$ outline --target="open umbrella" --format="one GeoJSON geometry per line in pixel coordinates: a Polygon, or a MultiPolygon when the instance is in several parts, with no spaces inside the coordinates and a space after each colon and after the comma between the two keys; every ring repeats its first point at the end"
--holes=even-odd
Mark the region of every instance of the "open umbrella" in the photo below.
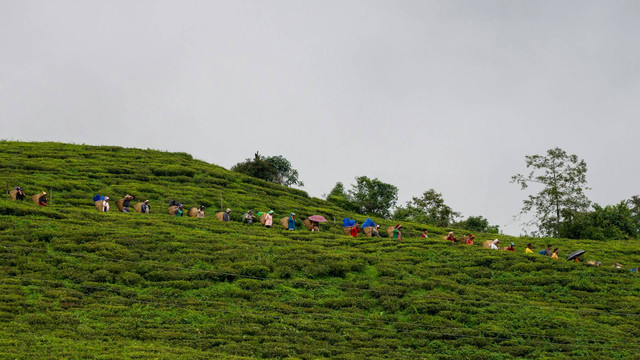
{"type": "Polygon", "coordinates": [[[584,250],[578,250],[569,254],[568,258],[567,256],[567,261],[573,260],[574,259],[582,255],[587,252],[584,250]]]}
{"type": "Polygon", "coordinates": [[[327,222],[327,221],[323,216],[319,215],[313,215],[308,218],[311,221],[319,223],[323,222],[327,222]]]}

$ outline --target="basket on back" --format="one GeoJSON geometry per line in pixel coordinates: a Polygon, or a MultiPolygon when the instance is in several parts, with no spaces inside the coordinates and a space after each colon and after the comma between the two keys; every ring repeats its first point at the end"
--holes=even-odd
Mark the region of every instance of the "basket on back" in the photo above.
{"type": "Polygon", "coordinates": [[[261,225],[265,225],[266,217],[266,215],[268,214],[264,213],[259,216],[259,221],[261,225]]]}
{"type": "Polygon", "coordinates": [[[192,217],[198,217],[198,209],[194,207],[193,207],[188,211],[187,216],[192,217]]]}
{"type": "Polygon", "coordinates": [[[492,241],[493,240],[488,240],[484,242],[483,241],[482,246],[484,248],[490,248],[492,241]]]}
{"type": "Polygon", "coordinates": [[[176,210],[178,209],[178,206],[174,206],[176,205],[168,207],[168,213],[173,216],[177,215],[176,214],[176,210]]]}
{"type": "Polygon", "coordinates": [[[140,203],[136,203],[133,207],[136,212],[140,213],[142,212],[142,208],[143,202],[138,202],[140,203]]]}
{"type": "Polygon", "coordinates": [[[10,191],[9,190],[9,194],[11,198],[11,199],[15,201],[17,199],[17,195],[18,191],[14,189],[10,191]]]}
{"type": "Polygon", "coordinates": [[[101,212],[103,211],[104,201],[105,200],[99,200],[94,202],[97,210],[101,212]]]}
{"type": "Polygon", "coordinates": [[[312,222],[308,219],[305,219],[303,222],[306,228],[310,231],[314,230],[313,229],[313,225],[312,222]]]}
{"type": "Polygon", "coordinates": [[[40,193],[32,196],[32,200],[34,203],[39,204],[39,198],[45,193],[40,193]]]}
{"type": "Polygon", "coordinates": [[[123,207],[124,199],[120,199],[115,202],[115,203],[119,211],[121,212],[123,211],[123,207]]]}
{"type": "Polygon", "coordinates": [[[393,232],[395,228],[396,227],[391,226],[386,228],[387,233],[390,238],[393,238],[393,232]]]}
{"type": "Polygon", "coordinates": [[[368,237],[372,237],[373,236],[373,232],[372,234],[374,227],[372,226],[370,226],[363,229],[364,234],[368,237]]]}
{"type": "Polygon", "coordinates": [[[288,221],[289,217],[284,217],[279,220],[279,221],[282,226],[285,230],[288,230],[288,221]]]}
{"type": "Polygon", "coordinates": [[[219,221],[223,221],[223,218],[224,212],[219,212],[215,214],[216,219],[219,221]]]}
{"type": "Polygon", "coordinates": [[[350,235],[350,230],[351,232],[352,227],[343,227],[343,231],[345,235],[350,235]]]}

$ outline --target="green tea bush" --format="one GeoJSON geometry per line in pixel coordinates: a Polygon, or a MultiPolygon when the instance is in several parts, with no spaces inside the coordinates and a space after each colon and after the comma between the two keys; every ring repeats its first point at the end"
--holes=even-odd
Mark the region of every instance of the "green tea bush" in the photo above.
{"type": "MultiPolygon", "coordinates": [[[[159,358],[186,359],[283,357],[356,359],[371,358],[416,359],[633,358],[640,348],[631,338],[638,335],[640,306],[640,277],[628,269],[640,261],[637,241],[599,241],[500,237],[502,242],[532,243],[537,250],[549,243],[560,245],[562,255],[576,249],[586,249],[584,259],[604,262],[597,268],[536,255],[490,251],[477,246],[452,246],[437,236],[417,239],[424,225],[406,222],[403,242],[385,238],[352,238],[342,234],[341,218],[349,216],[361,222],[365,219],[324,200],[311,198],[304,192],[258,181],[244,181],[244,177],[184,155],[157,151],[47,143],[0,142],[0,175],[32,192],[53,188],[53,204],[43,209],[29,201],[18,203],[0,198],[0,357],[19,358],[119,358],[159,358]],[[217,221],[212,214],[229,206],[236,222],[246,210],[275,210],[277,220],[294,210],[302,218],[317,213],[331,220],[316,234],[301,228],[295,232],[217,221]],[[152,214],[97,212],[91,200],[96,193],[118,199],[130,192],[137,200],[151,199],[152,214]],[[166,212],[167,200],[178,199],[187,207],[205,204],[208,213],[204,219],[170,217],[166,212]],[[36,171],[11,164],[39,164],[36,171]],[[617,271],[611,265],[621,261],[626,267],[617,271]]],[[[477,233],[477,244],[496,235],[477,233]]],[[[447,229],[429,227],[431,234],[445,234],[447,229]]],[[[394,225],[374,217],[383,226],[394,225]]]]}

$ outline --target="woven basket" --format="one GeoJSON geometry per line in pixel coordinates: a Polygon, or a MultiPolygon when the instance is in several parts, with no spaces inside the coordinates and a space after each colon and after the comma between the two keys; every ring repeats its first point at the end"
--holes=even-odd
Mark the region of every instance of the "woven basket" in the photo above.
{"type": "Polygon", "coordinates": [[[343,231],[345,235],[350,235],[350,230],[351,232],[352,227],[343,227],[343,231]]]}
{"type": "Polygon", "coordinates": [[[123,207],[124,199],[120,199],[115,202],[115,203],[119,211],[121,212],[123,211],[123,207]]]}
{"type": "Polygon", "coordinates": [[[389,228],[388,226],[386,230],[388,235],[391,238],[393,238],[393,232],[395,228],[396,227],[391,226],[389,228]]]}
{"type": "Polygon", "coordinates": [[[32,196],[32,201],[37,204],[39,204],[39,198],[44,194],[40,193],[32,196]]]}
{"type": "Polygon", "coordinates": [[[136,212],[140,213],[142,212],[142,208],[143,202],[138,202],[140,203],[136,203],[133,207],[136,212]]]}
{"type": "Polygon", "coordinates": [[[216,219],[219,221],[223,221],[223,216],[224,212],[219,212],[215,214],[216,219]]]}
{"type": "Polygon", "coordinates": [[[188,217],[197,217],[198,208],[193,207],[191,208],[190,208],[187,214],[188,217]]]}
{"type": "Polygon", "coordinates": [[[306,228],[310,231],[314,230],[313,229],[313,226],[311,221],[309,219],[305,219],[303,222],[306,228]]]}
{"type": "Polygon", "coordinates": [[[280,223],[285,230],[288,230],[288,221],[289,217],[284,217],[279,220],[280,222],[280,223]]]}
{"type": "Polygon", "coordinates": [[[492,241],[493,240],[488,240],[484,242],[483,241],[482,246],[484,248],[490,248],[492,241]]]}
{"type": "Polygon", "coordinates": [[[179,207],[176,206],[170,206],[169,208],[168,206],[168,211],[169,215],[175,216],[177,208],[179,207]]]}
{"type": "Polygon", "coordinates": [[[97,210],[100,212],[104,211],[103,210],[103,202],[105,201],[101,200],[97,200],[99,201],[95,201],[95,205],[97,210]]]}
{"type": "Polygon", "coordinates": [[[11,197],[11,199],[15,201],[17,197],[17,190],[13,189],[14,190],[9,191],[9,193],[11,197]]]}
{"type": "Polygon", "coordinates": [[[374,227],[372,226],[371,226],[363,229],[364,234],[368,237],[372,237],[373,235],[372,230],[373,232],[374,227]]]}
{"type": "Polygon", "coordinates": [[[261,216],[260,214],[259,221],[261,225],[265,225],[265,221],[266,221],[265,219],[267,214],[265,213],[264,212],[261,216]]]}

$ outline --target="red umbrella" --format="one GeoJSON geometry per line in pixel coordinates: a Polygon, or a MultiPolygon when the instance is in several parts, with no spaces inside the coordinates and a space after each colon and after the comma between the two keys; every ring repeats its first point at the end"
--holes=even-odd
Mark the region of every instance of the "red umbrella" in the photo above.
{"type": "Polygon", "coordinates": [[[327,222],[327,221],[323,216],[319,215],[313,215],[308,218],[310,221],[319,223],[323,222],[327,222]]]}

